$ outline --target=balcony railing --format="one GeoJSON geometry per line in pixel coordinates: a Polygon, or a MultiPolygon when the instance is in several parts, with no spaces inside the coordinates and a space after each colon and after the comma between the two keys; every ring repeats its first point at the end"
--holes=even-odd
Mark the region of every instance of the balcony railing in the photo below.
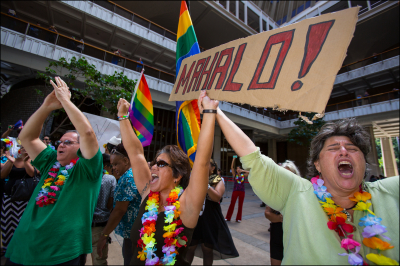
{"type": "Polygon", "coordinates": [[[32,37],[72,50],[80,52],[82,55],[86,55],[108,62],[121,66],[125,68],[140,72],[143,67],[145,68],[145,74],[171,83],[175,83],[175,75],[163,71],[122,56],[102,49],[92,45],[77,40],[57,32],[52,31],[43,27],[35,25],[21,19],[9,15],[2,12],[1,15],[1,26],[32,37]]]}
{"type": "Polygon", "coordinates": [[[326,114],[328,112],[338,111],[340,110],[352,108],[360,106],[372,104],[380,102],[392,100],[400,98],[399,97],[399,93],[398,89],[393,91],[387,92],[373,95],[356,99],[328,105],[327,106],[325,110],[326,114]]]}

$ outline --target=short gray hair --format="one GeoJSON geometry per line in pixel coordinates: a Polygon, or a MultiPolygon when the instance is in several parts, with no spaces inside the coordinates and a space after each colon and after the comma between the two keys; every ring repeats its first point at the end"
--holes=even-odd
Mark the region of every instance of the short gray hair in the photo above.
{"type": "Polygon", "coordinates": [[[327,139],[333,136],[344,136],[349,138],[351,142],[361,150],[367,163],[366,168],[366,175],[368,170],[367,154],[371,151],[370,137],[369,133],[359,124],[355,118],[350,118],[348,119],[340,120],[336,122],[331,122],[324,125],[316,136],[312,140],[310,149],[309,154],[309,158],[307,162],[308,166],[308,172],[309,176],[313,177],[319,174],[314,164],[319,158],[319,155],[327,139]]]}
{"type": "Polygon", "coordinates": [[[299,176],[301,176],[300,172],[297,167],[294,163],[294,162],[290,160],[286,160],[285,162],[280,165],[284,168],[286,168],[295,174],[299,176]]]}
{"type": "Polygon", "coordinates": [[[79,144],[80,142],[80,135],[78,131],[76,130],[67,130],[64,134],[64,135],[68,133],[76,133],[77,135],[77,140],[79,144]]]}

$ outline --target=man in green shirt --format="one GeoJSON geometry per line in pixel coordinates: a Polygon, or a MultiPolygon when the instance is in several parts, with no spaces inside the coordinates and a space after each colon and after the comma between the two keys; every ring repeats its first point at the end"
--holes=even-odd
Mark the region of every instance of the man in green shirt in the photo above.
{"type": "Polygon", "coordinates": [[[28,120],[19,137],[29,155],[33,160],[33,165],[37,167],[42,174],[41,180],[34,191],[6,252],[7,264],[40,265],[79,265],[83,255],[92,252],[91,233],[91,223],[100,187],[103,167],[102,157],[95,134],[88,120],[76,106],[70,100],[71,94],[66,84],[60,78],[56,76],[57,85],[51,82],[55,90],[47,96],[42,105],[28,120]],[[63,108],[77,131],[70,131],[64,134],[56,151],[45,145],[39,138],[43,123],[48,115],[54,110],[63,108]]]}

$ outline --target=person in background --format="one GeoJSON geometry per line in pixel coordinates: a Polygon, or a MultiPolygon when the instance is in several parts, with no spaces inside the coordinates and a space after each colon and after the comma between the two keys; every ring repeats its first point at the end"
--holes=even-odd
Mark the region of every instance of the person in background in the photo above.
{"type": "Polygon", "coordinates": [[[235,170],[235,160],[237,159],[237,155],[236,154],[233,158],[231,166],[231,170],[234,184],[234,186],[232,194],[231,201],[226,217],[226,221],[230,221],[231,219],[236,202],[237,198],[239,198],[238,209],[237,215],[236,218],[236,222],[241,222],[242,216],[242,209],[245,196],[245,180],[250,172],[244,170],[238,165],[237,165],[235,170]]]}
{"type": "Polygon", "coordinates": [[[104,247],[106,244],[111,233],[115,228],[115,233],[123,237],[122,253],[124,260],[124,265],[129,265],[132,258],[132,243],[130,237],[131,228],[137,216],[141,200],[141,197],[136,187],[132,172],[131,163],[123,144],[121,143],[111,151],[110,160],[115,174],[120,177],[116,186],[114,194],[114,202],[113,206],[114,208],[108,220],[99,237],[97,245],[97,252],[100,258],[104,256],[103,251],[104,247]]]}
{"type": "Polygon", "coordinates": [[[78,43],[76,47],[77,52],[82,53],[84,49],[84,40],[82,39],[79,41],[82,43],[78,43]]]}
{"type": "Polygon", "coordinates": [[[18,157],[18,153],[20,148],[21,142],[19,138],[19,135],[21,131],[23,128],[23,124],[22,120],[19,121],[15,124],[17,125],[9,125],[7,131],[3,133],[1,138],[6,138],[12,141],[13,145],[10,146],[9,153],[14,157],[18,157]],[[16,138],[14,137],[9,136],[9,134],[14,130],[16,130],[17,136],[16,138]]]}
{"type": "Polygon", "coordinates": [[[73,39],[68,39],[67,46],[67,48],[74,51],[76,50],[76,46],[75,37],[73,36],[70,37],[73,39]]]}
{"type": "Polygon", "coordinates": [[[137,64],[136,69],[137,72],[141,72],[143,68],[143,62],[141,58],[140,57],[138,63],[139,63],[141,64],[137,64]]]}
{"type": "Polygon", "coordinates": [[[105,148],[105,154],[111,155],[110,154],[111,150],[113,150],[117,145],[121,144],[121,138],[116,138],[114,135],[107,143],[102,146],[105,148]]]}
{"type": "Polygon", "coordinates": [[[238,257],[239,255],[236,249],[229,229],[224,218],[220,205],[225,189],[224,181],[223,183],[221,178],[217,173],[217,163],[212,159],[210,159],[209,172],[209,179],[208,190],[205,201],[192,237],[192,240],[189,246],[187,254],[187,261],[192,264],[194,256],[203,258],[203,265],[212,265],[214,260],[218,260],[238,257]]]}
{"type": "Polygon", "coordinates": [[[220,168],[217,169],[217,173],[221,178],[222,176],[222,172],[220,168]]]}
{"type": "Polygon", "coordinates": [[[11,201],[11,197],[12,187],[18,179],[33,177],[34,175],[34,168],[30,162],[31,161],[23,146],[20,146],[17,157],[12,156],[7,150],[5,154],[6,160],[1,170],[1,179],[4,180],[4,187],[3,202],[1,212],[2,246],[2,254],[5,253],[23,214],[29,201],[11,201]]]}
{"type": "MultiPolygon", "coordinates": [[[[266,205],[265,213],[265,217],[270,221],[270,255],[271,265],[281,265],[283,257],[283,253],[284,249],[283,244],[283,231],[282,227],[283,217],[281,213],[273,209],[266,205]]],[[[287,160],[280,165],[287,170],[288,170],[300,177],[300,173],[293,161],[287,160]]]]}
{"type": "Polygon", "coordinates": [[[111,213],[113,206],[113,201],[114,193],[116,185],[116,181],[115,177],[109,174],[109,171],[112,167],[110,161],[110,155],[103,154],[103,174],[100,191],[98,198],[96,207],[93,218],[92,227],[92,251],[91,256],[93,265],[107,265],[108,251],[108,243],[110,243],[111,238],[109,237],[107,242],[102,250],[102,256],[100,257],[97,253],[97,244],[100,237],[106,225],[111,213]]]}
{"type": "MultiPolygon", "coordinates": [[[[53,43],[51,44],[55,44],[57,36],[57,34],[53,34],[48,32],[48,39],[47,37],[48,42],[53,43]]],[[[57,31],[55,26],[53,25],[49,27],[49,30],[54,32],[57,33],[59,32],[57,31]]]]}
{"type": "MultiPolygon", "coordinates": [[[[16,26],[16,21],[13,19],[8,19],[4,26],[12,30],[14,30],[16,26]]],[[[13,17],[17,18],[18,16],[16,14],[15,10],[11,9],[8,9],[7,14],[13,17]]]]}
{"type": "Polygon", "coordinates": [[[118,49],[113,52],[114,56],[112,58],[111,63],[116,64],[114,65],[118,65],[118,64],[120,60],[121,53],[119,49],[118,49]]]}
{"type": "Polygon", "coordinates": [[[360,94],[358,94],[356,98],[358,99],[357,102],[357,106],[361,106],[362,104],[362,95],[360,94]]]}
{"type": "Polygon", "coordinates": [[[102,157],[95,134],[87,118],[71,101],[71,93],[66,83],[57,76],[55,78],[57,85],[52,81],[50,81],[54,89],[45,99],[43,103],[39,108],[29,119],[19,136],[23,145],[33,160],[32,164],[39,169],[42,175],[39,183],[35,189],[5,254],[7,260],[6,265],[20,264],[25,265],[54,265],[58,264],[73,265],[78,265],[84,257],[92,251],[91,238],[91,224],[101,184],[103,166],[102,157]],[[56,151],[45,145],[39,138],[44,122],[52,111],[63,108],[77,131],[67,131],[60,139],[61,143],[56,151]]]}
{"type": "MultiPolygon", "coordinates": [[[[37,38],[39,37],[40,29],[32,25],[31,25],[29,29],[29,32],[31,36],[37,38]]],[[[38,26],[41,26],[39,22],[36,22],[37,27],[38,26]]]]}
{"type": "Polygon", "coordinates": [[[55,150],[55,148],[51,143],[50,137],[47,135],[46,134],[43,138],[43,143],[48,146],[54,150],[55,150]]]}

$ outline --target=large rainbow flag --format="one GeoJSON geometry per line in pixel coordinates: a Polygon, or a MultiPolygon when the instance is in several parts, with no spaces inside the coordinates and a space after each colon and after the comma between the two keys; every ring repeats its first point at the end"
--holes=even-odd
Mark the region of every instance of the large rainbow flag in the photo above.
{"type": "MultiPolygon", "coordinates": [[[[192,167],[195,160],[198,138],[200,130],[200,113],[197,104],[197,100],[193,100],[189,101],[176,101],[176,123],[177,143],[180,148],[188,155],[190,163],[192,167]]],[[[176,59],[176,75],[178,75],[182,60],[193,55],[200,53],[200,50],[194,30],[190,15],[185,1],[181,1],[181,5],[177,36],[176,59]]]]}
{"type": "Polygon", "coordinates": [[[141,75],[136,86],[136,88],[131,100],[130,112],[129,113],[132,124],[138,138],[141,142],[143,147],[150,145],[153,136],[154,128],[154,122],[153,107],[152,100],[149,88],[142,70],[141,75]]]}

